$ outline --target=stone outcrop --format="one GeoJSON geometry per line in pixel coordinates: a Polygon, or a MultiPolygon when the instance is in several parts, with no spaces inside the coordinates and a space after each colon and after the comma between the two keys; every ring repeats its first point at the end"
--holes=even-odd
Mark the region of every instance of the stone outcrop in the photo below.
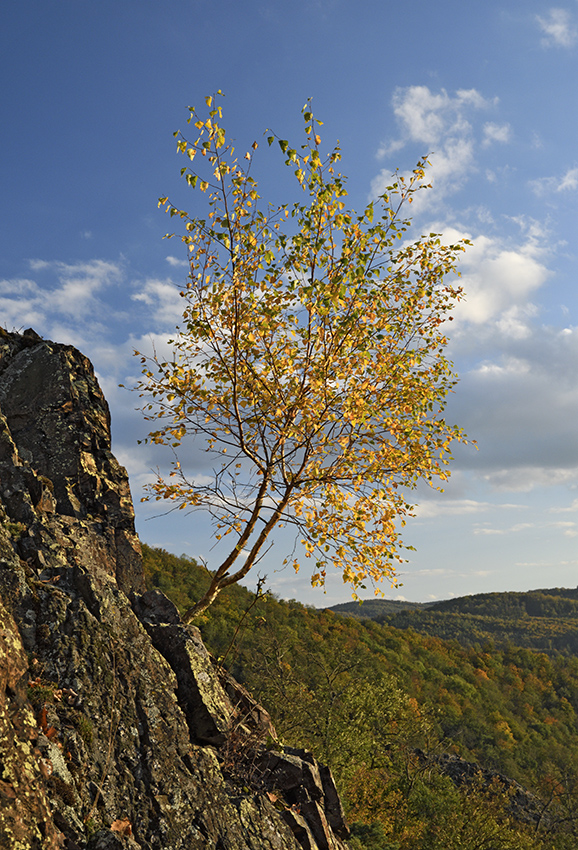
{"type": "Polygon", "coordinates": [[[110,451],[110,413],[89,361],[73,348],[42,340],[32,330],[20,335],[0,331],[0,849],[13,850],[158,850],[217,848],[224,850],[340,850],[348,833],[331,775],[306,752],[279,748],[268,714],[232,678],[214,666],[196,629],[184,626],[175,607],[159,591],[146,592],[127,476],[110,451]]]}

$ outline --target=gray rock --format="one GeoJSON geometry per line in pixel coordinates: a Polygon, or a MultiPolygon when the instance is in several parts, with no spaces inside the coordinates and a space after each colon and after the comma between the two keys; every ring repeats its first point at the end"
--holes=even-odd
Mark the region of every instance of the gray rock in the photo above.
{"type": "Polygon", "coordinates": [[[0,786],[0,845],[26,850],[138,850],[285,850],[343,848],[347,830],[330,774],[303,751],[267,753],[260,742],[273,731],[268,715],[242,687],[214,665],[196,629],[184,626],[174,605],[159,592],[146,592],[127,474],[110,452],[109,411],[89,361],[73,348],[45,341],[30,330],[21,335],[0,331],[0,759],[4,770],[0,786]]]}

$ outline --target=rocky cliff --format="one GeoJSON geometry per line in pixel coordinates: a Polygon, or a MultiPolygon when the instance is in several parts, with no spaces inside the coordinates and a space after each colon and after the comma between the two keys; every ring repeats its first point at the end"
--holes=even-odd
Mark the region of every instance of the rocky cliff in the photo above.
{"type": "Polygon", "coordinates": [[[21,335],[0,330],[0,849],[167,850],[213,848],[221,850],[340,850],[348,833],[331,775],[306,752],[279,748],[268,716],[237,683],[213,665],[196,628],[183,626],[175,606],[158,591],[146,592],[127,476],[110,451],[110,415],[90,362],[74,348],[45,341],[30,330],[21,335]]]}

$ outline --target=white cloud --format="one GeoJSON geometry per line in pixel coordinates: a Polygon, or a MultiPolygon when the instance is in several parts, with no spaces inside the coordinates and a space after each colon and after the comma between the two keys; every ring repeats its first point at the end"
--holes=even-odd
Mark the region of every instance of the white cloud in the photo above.
{"type": "Polygon", "coordinates": [[[471,370],[470,374],[483,379],[487,377],[493,378],[514,377],[519,377],[530,373],[530,365],[526,360],[513,357],[505,357],[500,363],[494,362],[483,362],[476,368],[471,370]]]}
{"type": "Polygon", "coordinates": [[[128,283],[125,269],[121,263],[97,260],[75,263],[34,259],[28,262],[37,279],[19,278],[0,280],[0,320],[7,329],[32,327],[43,336],[73,345],[93,356],[93,352],[107,360],[118,360],[119,333],[126,341],[135,330],[141,332],[148,327],[163,328],[170,335],[182,316],[182,301],[179,294],[180,288],[170,280],[150,279],[128,283]],[[115,352],[108,357],[103,354],[107,347],[115,352]]]}
{"type": "Polygon", "coordinates": [[[549,511],[551,513],[562,513],[569,512],[578,511],[578,498],[573,500],[573,501],[570,505],[566,507],[562,507],[550,508],[549,511]]]}
{"type": "Polygon", "coordinates": [[[578,333],[570,327],[567,333],[540,323],[541,312],[527,301],[492,314],[484,323],[462,322],[452,339],[450,352],[460,371],[460,380],[455,392],[448,399],[446,418],[461,425],[469,436],[477,441],[479,450],[475,453],[457,446],[453,468],[466,471],[479,481],[484,494],[487,487],[499,492],[530,492],[539,488],[572,487],[578,484],[578,386],[574,377],[578,372],[578,333]]]}
{"type": "MultiPolygon", "coordinates": [[[[443,196],[459,189],[467,178],[476,168],[475,157],[476,139],[478,132],[472,122],[477,111],[490,109],[498,100],[489,100],[474,89],[456,91],[452,96],[447,91],[433,92],[426,86],[411,86],[395,90],[393,98],[393,109],[399,129],[399,137],[382,144],[378,152],[378,159],[382,159],[411,143],[420,145],[420,154],[429,154],[431,165],[427,173],[427,180],[433,184],[435,200],[439,201],[443,196]]],[[[509,126],[486,123],[483,137],[488,144],[493,141],[508,141],[510,131],[509,126]]],[[[381,194],[390,182],[391,170],[385,167],[371,183],[372,197],[381,194]]],[[[417,196],[417,205],[420,210],[426,205],[432,203],[432,193],[417,196]]]]}
{"type": "Polygon", "coordinates": [[[176,286],[170,279],[163,280],[149,279],[140,287],[138,291],[130,297],[135,301],[139,301],[153,308],[156,320],[165,325],[174,325],[182,318],[183,310],[183,301],[180,295],[180,287],[176,286]]]}
{"type": "MultiPolygon", "coordinates": [[[[466,137],[457,137],[447,138],[441,147],[428,157],[429,164],[426,174],[426,181],[432,184],[434,192],[420,193],[413,198],[412,213],[414,218],[434,201],[438,202],[446,195],[459,190],[469,174],[475,168],[474,157],[474,145],[472,140],[466,137]]],[[[388,185],[392,184],[392,170],[384,167],[370,183],[370,197],[374,199],[383,193],[388,185]]],[[[412,175],[410,171],[402,173],[403,179],[408,183],[412,175]]]]}
{"type": "Polygon", "coordinates": [[[488,121],[483,128],[483,132],[484,136],[482,144],[486,147],[490,145],[494,142],[505,143],[509,142],[511,138],[511,128],[508,123],[501,125],[496,124],[488,121]]]}
{"type": "MultiPolygon", "coordinates": [[[[39,316],[45,317],[49,314],[65,315],[77,321],[90,317],[94,319],[94,314],[98,309],[97,295],[105,288],[120,281],[123,276],[122,267],[117,263],[97,260],[81,263],[48,262],[43,260],[34,259],[29,261],[31,269],[38,272],[52,272],[56,278],[56,285],[42,288],[32,281],[28,281],[31,304],[39,316]]],[[[18,281],[13,281],[13,294],[18,302],[18,281]]]]}
{"type": "Polygon", "coordinates": [[[561,177],[548,177],[540,178],[530,181],[529,184],[532,190],[537,196],[541,196],[560,192],[571,191],[578,189],[578,166],[570,169],[561,177]]]}
{"type": "Polygon", "coordinates": [[[558,468],[542,466],[513,466],[509,468],[499,469],[482,476],[496,491],[523,492],[530,492],[536,489],[578,483],[578,467],[571,466],[558,468]]]}
{"type": "MultiPolygon", "coordinates": [[[[416,517],[420,519],[427,519],[450,515],[452,516],[478,513],[493,509],[497,506],[488,502],[483,502],[467,499],[452,500],[448,499],[441,499],[439,500],[421,500],[415,511],[416,517]]],[[[511,505],[502,505],[501,508],[510,507],[519,507],[511,505]]]]}
{"type": "Polygon", "coordinates": [[[532,523],[517,523],[509,527],[501,529],[485,527],[478,527],[473,530],[474,535],[503,535],[513,533],[517,533],[521,531],[525,531],[536,526],[532,523]]]}
{"type": "Polygon", "coordinates": [[[488,252],[476,271],[472,270],[464,274],[462,283],[467,294],[466,300],[461,306],[461,315],[476,323],[484,322],[496,314],[509,308],[512,303],[525,298],[544,283],[548,275],[547,269],[522,253],[514,250],[498,250],[495,254],[488,252]]]}
{"type": "Polygon", "coordinates": [[[531,336],[532,330],[529,319],[537,315],[538,311],[536,306],[532,304],[528,304],[524,306],[516,305],[512,306],[502,314],[501,318],[496,322],[496,326],[502,336],[517,340],[526,339],[531,336]]]}
{"type": "Polygon", "coordinates": [[[0,313],[2,326],[8,330],[23,330],[30,327],[35,329],[41,327],[44,316],[44,312],[38,298],[33,297],[30,290],[28,295],[24,297],[19,297],[17,285],[20,281],[2,281],[3,284],[15,283],[16,289],[11,291],[7,289],[5,297],[0,297],[0,313]]]}
{"type": "Polygon", "coordinates": [[[575,522],[544,522],[536,521],[534,522],[520,522],[508,527],[502,528],[496,528],[479,526],[473,530],[474,535],[501,535],[516,534],[520,532],[524,532],[530,529],[557,529],[563,532],[564,536],[573,537],[578,536],[578,532],[575,522]]]}
{"type": "Polygon", "coordinates": [[[0,280],[0,295],[9,295],[17,293],[20,295],[35,296],[38,292],[38,287],[35,281],[24,278],[18,278],[11,280],[0,280]]]}
{"type": "Polygon", "coordinates": [[[532,149],[536,150],[540,150],[544,148],[544,143],[542,139],[538,133],[535,130],[532,134],[532,138],[531,145],[532,149]]]}
{"type": "MultiPolygon", "coordinates": [[[[453,98],[443,88],[439,94],[431,92],[427,86],[411,86],[406,88],[398,88],[393,95],[393,109],[402,133],[400,141],[404,144],[409,140],[435,146],[450,133],[465,134],[472,128],[464,116],[468,106],[474,109],[486,109],[492,104],[475,90],[458,90],[453,98]]],[[[389,153],[390,149],[386,146],[381,150],[382,155],[389,153]]]]}
{"type": "Polygon", "coordinates": [[[179,259],[173,256],[166,256],[166,261],[173,267],[183,267],[188,268],[189,262],[185,259],[179,259]]]}
{"type": "Polygon", "coordinates": [[[568,190],[574,190],[578,188],[578,169],[576,166],[575,168],[569,169],[563,177],[557,187],[557,192],[568,190]]]}
{"type": "Polygon", "coordinates": [[[523,319],[522,309],[531,315],[535,309],[528,304],[529,296],[542,286],[550,274],[548,270],[537,258],[541,251],[536,233],[530,230],[521,244],[507,247],[501,240],[483,235],[474,235],[452,228],[446,228],[443,233],[444,242],[451,243],[466,238],[473,242],[472,246],[467,247],[459,262],[461,277],[460,283],[465,293],[465,299],[458,304],[453,312],[454,318],[459,322],[468,322],[478,325],[486,324],[492,319],[501,319],[503,332],[509,332],[518,337],[526,335],[523,319]]]}
{"type": "Polygon", "coordinates": [[[545,46],[553,46],[570,47],[576,42],[578,35],[577,29],[574,25],[569,11],[561,8],[550,8],[547,18],[536,15],[536,20],[540,28],[545,35],[541,42],[545,46]]]}

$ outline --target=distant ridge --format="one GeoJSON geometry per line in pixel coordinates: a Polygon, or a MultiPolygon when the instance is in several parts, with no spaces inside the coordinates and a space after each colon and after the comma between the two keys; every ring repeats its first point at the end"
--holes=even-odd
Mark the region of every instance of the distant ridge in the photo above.
{"type": "Polygon", "coordinates": [[[365,601],[361,605],[356,601],[333,606],[329,609],[338,614],[363,619],[369,619],[401,629],[412,629],[417,632],[446,640],[454,640],[463,646],[474,646],[490,642],[497,646],[515,645],[551,654],[578,655],[578,588],[551,588],[522,592],[499,592],[473,595],[429,603],[417,603],[378,599],[365,601]]]}
{"type": "Polygon", "coordinates": [[[424,609],[436,604],[432,602],[420,603],[397,600],[377,599],[371,599],[360,602],[354,601],[337,604],[326,609],[342,615],[355,617],[357,619],[372,619],[380,621],[386,616],[398,613],[404,610],[424,609]]]}

